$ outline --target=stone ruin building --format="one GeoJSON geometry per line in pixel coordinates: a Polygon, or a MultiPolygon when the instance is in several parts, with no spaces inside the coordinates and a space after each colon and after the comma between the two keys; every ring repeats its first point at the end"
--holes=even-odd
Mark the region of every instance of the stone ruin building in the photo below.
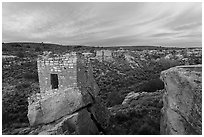
{"type": "Polygon", "coordinates": [[[60,55],[55,55],[51,54],[44,56],[40,56],[37,61],[40,90],[40,93],[35,94],[28,98],[29,105],[28,108],[28,117],[30,125],[33,126],[44,125],[41,132],[38,134],[98,134],[101,132],[105,132],[105,128],[107,127],[108,119],[109,118],[108,111],[101,103],[100,98],[96,95],[98,95],[99,89],[94,79],[92,72],[92,68],[88,60],[80,53],[73,52],[68,54],[60,55]]]}
{"type": "Polygon", "coordinates": [[[97,50],[96,52],[96,56],[98,59],[98,60],[102,62],[106,60],[107,61],[108,60],[109,61],[113,60],[113,51],[109,50],[97,50]]]}

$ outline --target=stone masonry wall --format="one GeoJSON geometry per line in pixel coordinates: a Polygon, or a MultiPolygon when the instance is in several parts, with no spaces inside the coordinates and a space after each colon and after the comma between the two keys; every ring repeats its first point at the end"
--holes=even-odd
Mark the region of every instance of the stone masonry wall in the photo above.
{"type": "Polygon", "coordinates": [[[39,77],[40,89],[41,93],[49,92],[50,93],[52,89],[51,90],[51,85],[50,74],[58,74],[59,85],[59,89],[57,90],[63,90],[69,87],[73,87],[77,85],[76,80],[77,75],[76,70],[77,57],[76,53],[72,53],[74,54],[67,54],[63,56],[61,56],[45,58],[38,59],[38,71],[39,77]]]}

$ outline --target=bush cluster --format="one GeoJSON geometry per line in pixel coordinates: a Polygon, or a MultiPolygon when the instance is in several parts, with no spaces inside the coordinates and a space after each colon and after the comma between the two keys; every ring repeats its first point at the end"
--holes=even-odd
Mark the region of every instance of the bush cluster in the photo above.
{"type": "Polygon", "coordinates": [[[122,106],[118,106],[114,111],[115,113],[112,114],[110,120],[110,124],[111,126],[109,130],[109,134],[116,135],[120,134],[133,135],[156,135],[160,134],[160,118],[161,114],[160,111],[163,105],[161,100],[162,98],[162,94],[156,93],[157,94],[149,95],[140,98],[136,101],[131,104],[133,105],[129,105],[123,108],[122,106]]]}
{"type": "Polygon", "coordinates": [[[37,82],[38,82],[38,73],[37,72],[33,73],[28,72],[24,74],[23,77],[28,80],[33,80],[37,82]]]}
{"type": "Polygon", "coordinates": [[[25,54],[21,51],[20,51],[16,53],[16,56],[20,58],[24,58],[25,56],[25,54]]]}
{"type": "Polygon", "coordinates": [[[156,79],[154,79],[149,81],[144,84],[142,90],[146,92],[155,92],[155,91],[164,89],[164,85],[163,81],[158,78],[156,79]]]}
{"type": "Polygon", "coordinates": [[[18,84],[14,90],[15,91],[9,92],[4,92],[4,93],[2,97],[2,120],[3,128],[13,126],[14,123],[28,123],[27,114],[27,109],[28,105],[27,98],[29,94],[30,90],[27,89],[31,86],[30,85],[29,83],[21,83],[23,84],[18,84]]]}

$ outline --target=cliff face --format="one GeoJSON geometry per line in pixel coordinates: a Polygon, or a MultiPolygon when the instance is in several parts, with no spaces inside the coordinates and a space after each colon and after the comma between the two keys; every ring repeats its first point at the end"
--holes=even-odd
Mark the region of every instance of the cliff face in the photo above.
{"type": "Polygon", "coordinates": [[[166,70],[161,73],[161,78],[165,84],[165,92],[163,96],[163,101],[164,105],[162,109],[162,116],[160,126],[160,130],[161,134],[190,135],[202,134],[202,65],[191,65],[187,66],[179,66],[166,70]]]}

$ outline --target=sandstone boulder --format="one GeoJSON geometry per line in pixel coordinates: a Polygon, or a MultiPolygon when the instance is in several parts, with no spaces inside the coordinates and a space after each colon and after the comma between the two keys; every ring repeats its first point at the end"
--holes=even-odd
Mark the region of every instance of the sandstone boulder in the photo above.
{"type": "Polygon", "coordinates": [[[163,101],[164,105],[162,109],[162,116],[161,120],[160,129],[161,134],[189,135],[192,134],[202,134],[202,65],[191,65],[187,66],[178,66],[167,70],[162,72],[161,74],[161,78],[165,84],[165,92],[163,96],[163,101]]]}
{"type": "Polygon", "coordinates": [[[98,134],[99,132],[97,127],[91,117],[91,113],[88,112],[86,108],[82,110],[71,115],[64,117],[57,121],[48,125],[44,125],[44,127],[42,127],[43,130],[37,134],[41,135],[75,135],[79,134],[81,135],[98,134]]]}
{"type": "Polygon", "coordinates": [[[91,97],[87,92],[83,92],[83,93],[77,88],[69,88],[65,90],[67,91],[62,92],[54,93],[50,95],[45,96],[44,98],[42,97],[37,101],[33,102],[29,101],[28,112],[28,114],[27,115],[31,126],[35,126],[36,125],[49,123],[59,119],[64,116],[71,114],[75,111],[91,103],[92,103],[92,101],[91,97]]]}

